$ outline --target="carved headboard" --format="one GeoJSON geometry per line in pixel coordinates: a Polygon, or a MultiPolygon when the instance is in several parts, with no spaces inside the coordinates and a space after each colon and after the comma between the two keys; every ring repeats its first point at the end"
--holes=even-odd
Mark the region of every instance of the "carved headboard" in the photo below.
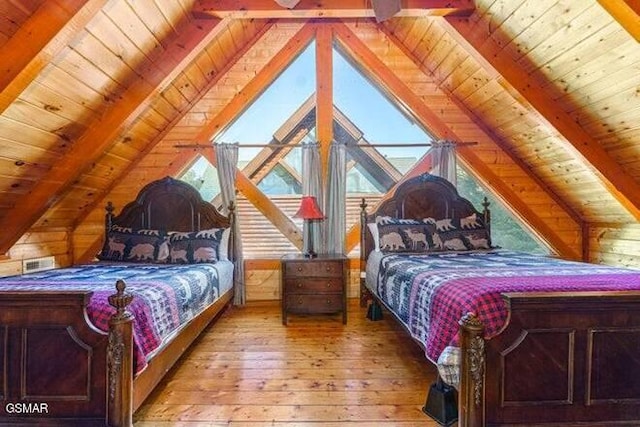
{"type": "Polygon", "coordinates": [[[487,230],[489,230],[490,216],[486,202],[483,212],[479,212],[470,201],[460,196],[455,188],[449,181],[437,176],[426,173],[412,178],[400,184],[390,196],[383,199],[372,213],[367,214],[364,198],[361,213],[361,259],[366,260],[374,245],[373,239],[366,226],[367,222],[374,222],[377,216],[389,216],[399,218],[421,219],[426,218],[442,219],[449,218],[455,219],[462,218],[475,214],[484,219],[487,230]]]}
{"type": "Polygon", "coordinates": [[[141,189],[135,200],[127,204],[117,216],[113,215],[114,208],[110,203],[107,205],[106,232],[110,230],[112,223],[124,227],[141,228],[188,232],[217,227],[221,228],[230,226],[231,219],[222,215],[214,206],[202,199],[198,191],[190,185],[182,181],[168,177],[150,183],[141,189]]]}

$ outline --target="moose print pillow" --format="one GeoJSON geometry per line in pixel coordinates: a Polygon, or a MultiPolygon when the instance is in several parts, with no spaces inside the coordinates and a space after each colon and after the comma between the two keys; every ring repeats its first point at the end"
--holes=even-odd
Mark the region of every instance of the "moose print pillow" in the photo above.
{"type": "Polygon", "coordinates": [[[435,232],[435,221],[428,219],[423,220],[392,218],[392,217],[385,216],[375,218],[378,230],[379,249],[384,252],[424,252],[434,249],[433,236],[435,232]]]}

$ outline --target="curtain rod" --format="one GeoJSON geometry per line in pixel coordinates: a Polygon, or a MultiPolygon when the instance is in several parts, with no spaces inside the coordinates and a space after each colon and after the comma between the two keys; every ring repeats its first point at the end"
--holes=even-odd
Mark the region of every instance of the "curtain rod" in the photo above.
{"type": "MultiPolygon", "coordinates": [[[[429,147],[435,145],[434,143],[409,143],[405,144],[393,143],[368,143],[366,144],[344,144],[348,147],[359,147],[363,148],[372,147],[394,147],[398,148],[411,147],[429,147]]],[[[275,149],[292,148],[301,147],[303,144],[282,144],[248,143],[242,143],[238,144],[229,144],[238,146],[240,148],[263,148],[267,147],[275,149]]],[[[176,144],[173,148],[190,148],[203,149],[212,148],[214,145],[190,144],[176,144]]],[[[463,146],[476,145],[478,142],[448,142],[451,144],[457,146],[463,146]]]]}

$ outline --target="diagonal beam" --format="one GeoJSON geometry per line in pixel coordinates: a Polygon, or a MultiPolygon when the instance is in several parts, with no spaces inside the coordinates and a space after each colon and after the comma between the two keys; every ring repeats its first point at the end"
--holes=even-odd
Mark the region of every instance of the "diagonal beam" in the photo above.
{"type": "MultiPolygon", "coordinates": [[[[75,230],[97,206],[104,204],[104,199],[121,181],[125,177],[138,166],[139,162],[159,144],[164,138],[185,116],[227,73],[266,32],[273,27],[273,22],[269,21],[239,50],[220,69],[215,72],[208,82],[172,119],[163,131],[159,133],[131,163],[128,167],[112,179],[110,185],[101,192],[91,205],[84,209],[83,213],[75,220],[73,228],[75,230]]],[[[168,176],[175,176],[189,164],[193,162],[197,155],[197,151],[190,152],[181,151],[166,169],[149,179],[156,180],[168,176]]],[[[75,258],[73,262],[86,262],[92,259],[101,247],[103,236],[96,236],[95,240],[81,256],[75,258]]],[[[230,21],[224,19],[219,25],[226,27],[230,21]]],[[[127,133],[127,129],[123,129],[123,133],[127,133]]]]}
{"type": "Polygon", "coordinates": [[[119,97],[119,101],[111,105],[88,129],[73,145],[69,153],[56,164],[45,177],[36,184],[30,193],[22,197],[17,203],[22,208],[11,210],[0,222],[0,229],[12,231],[0,234],[0,253],[5,253],[26,231],[72,184],[93,162],[97,161],[112,144],[123,128],[130,125],[151,103],[155,95],[163,91],[185,68],[217,35],[218,20],[201,20],[186,24],[181,32],[164,41],[165,51],[155,62],[148,62],[142,66],[138,74],[143,77],[138,79],[119,97]]]}
{"type": "MultiPolygon", "coordinates": [[[[198,16],[205,14],[221,18],[228,17],[250,19],[273,18],[374,18],[375,14],[367,1],[361,0],[302,0],[292,9],[282,8],[273,0],[199,0],[194,6],[194,14],[198,16]]],[[[394,16],[402,17],[419,16],[444,16],[448,15],[463,16],[470,16],[475,9],[473,0],[403,0],[402,10],[394,16]]]]}
{"type": "Polygon", "coordinates": [[[68,45],[81,29],[88,23],[107,1],[103,0],[50,0],[43,2],[35,12],[0,49],[0,115],[25,90],[51,60],[68,45]]]}
{"type": "MultiPolygon", "coordinates": [[[[236,169],[236,188],[268,219],[299,249],[302,250],[303,244],[301,231],[294,222],[275,205],[268,196],[263,193],[258,187],[239,170],[236,169]]],[[[213,148],[203,150],[202,154],[212,165],[216,166],[216,157],[213,148]]]]}
{"type": "Polygon", "coordinates": [[[640,2],[637,0],[598,0],[598,2],[622,27],[634,37],[636,41],[640,42],[640,2]]]}
{"type": "Polygon", "coordinates": [[[482,25],[475,25],[464,19],[446,18],[437,21],[448,33],[454,37],[472,57],[476,58],[487,71],[501,75],[503,79],[503,86],[509,86],[510,93],[514,90],[537,112],[540,120],[545,124],[557,130],[565,139],[570,150],[577,156],[593,167],[596,175],[615,199],[631,213],[636,219],[640,221],[640,183],[622,169],[619,163],[612,158],[596,139],[583,129],[549,94],[544,88],[521,67],[514,67],[512,58],[502,48],[482,25]]]}
{"type": "MultiPolygon", "coordinates": [[[[393,93],[400,102],[408,107],[422,124],[433,132],[438,138],[454,140],[461,140],[449,126],[426,106],[418,96],[414,93],[379,59],[366,46],[345,24],[334,24],[334,31],[342,48],[353,58],[368,75],[389,93],[393,93]]],[[[526,218],[531,227],[553,248],[562,255],[576,259],[580,259],[574,249],[563,241],[553,228],[549,226],[507,185],[488,167],[482,167],[482,161],[467,147],[460,147],[458,153],[465,162],[474,166],[472,170],[479,172],[485,183],[504,199],[509,201],[509,204],[521,218],[526,218]]]]}

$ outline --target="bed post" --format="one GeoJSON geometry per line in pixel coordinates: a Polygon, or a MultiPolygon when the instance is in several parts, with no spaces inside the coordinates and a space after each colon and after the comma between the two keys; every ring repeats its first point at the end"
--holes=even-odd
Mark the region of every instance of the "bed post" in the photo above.
{"type": "Polygon", "coordinates": [[[107,425],[111,427],[128,427],[132,425],[133,405],[133,347],[132,328],[133,316],[127,309],[133,298],[132,294],[125,293],[125,281],[119,280],[115,283],[117,292],[108,297],[109,304],[115,308],[117,312],[109,319],[109,332],[107,354],[107,425]]]}
{"type": "Polygon", "coordinates": [[[366,269],[366,260],[367,254],[365,253],[366,243],[367,214],[366,210],[367,204],[365,198],[362,198],[360,206],[361,209],[360,214],[360,261],[359,265],[360,285],[360,306],[365,307],[369,298],[369,293],[365,285],[365,276],[364,276],[366,269]]]}
{"type": "Polygon", "coordinates": [[[105,217],[105,240],[111,230],[113,222],[114,212],[115,209],[113,204],[109,201],[105,207],[106,212],[105,217]]]}
{"type": "Polygon", "coordinates": [[[490,203],[487,198],[488,197],[484,197],[484,199],[482,203],[483,209],[483,218],[485,225],[485,227],[489,235],[490,237],[491,235],[491,230],[490,226],[491,218],[491,214],[489,208],[490,203]]]}
{"type": "Polygon", "coordinates": [[[459,427],[483,427],[484,409],[484,389],[485,355],[484,326],[474,314],[468,313],[459,321],[460,327],[460,341],[461,355],[459,401],[459,427]]]}

